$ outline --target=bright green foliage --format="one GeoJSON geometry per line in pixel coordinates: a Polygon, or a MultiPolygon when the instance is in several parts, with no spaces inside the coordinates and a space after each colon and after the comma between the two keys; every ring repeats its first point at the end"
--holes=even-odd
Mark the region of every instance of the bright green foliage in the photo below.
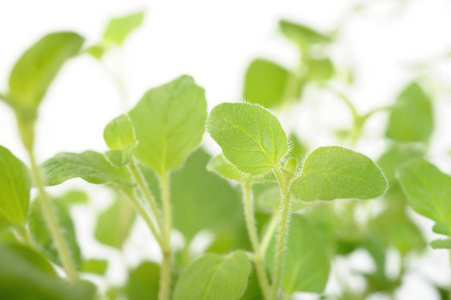
{"type": "Polygon", "coordinates": [[[79,177],[93,184],[115,183],[125,186],[131,185],[130,180],[130,175],[125,167],[114,167],[107,161],[103,155],[94,151],[86,151],[81,153],[60,153],[42,163],[41,166],[47,185],[51,186],[60,184],[65,181],[70,179],[79,177]]]}
{"type": "Polygon", "coordinates": [[[418,83],[412,83],[406,87],[397,98],[395,105],[390,114],[388,126],[386,132],[386,137],[402,142],[427,141],[430,137],[434,127],[432,104],[431,97],[422,88],[418,83]]]}
{"type": "Polygon", "coordinates": [[[130,272],[129,277],[128,283],[125,287],[125,292],[129,300],[140,300],[157,299],[160,277],[160,266],[152,262],[143,262],[135,269],[130,272]]]}
{"type": "Polygon", "coordinates": [[[108,261],[103,259],[90,259],[82,262],[81,267],[80,265],[79,271],[82,272],[91,273],[99,275],[104,275],[108,266],[108,261]]]}
{"type": "Polygon", "coordinates": [[[262,176],[254,176],[242,172],[234,165],[227,160],[223,154],[219,154],[211,159],[208,164],[207,167],[208,170],[217,174],[227,179],[240,182],[254,182],[274,180],[275,181],[274,173],[268,173],[262,176]]]}
{"type": "Polygon", "coordinates": [[[129,202],[121,194],[117,193],[116,198],[110,207],[109,207],[99,215],[95,230],[95,238],[102,243],[116,248],[121,249],[125,241],[129,235],[136,216],[136,214],[129,202]]]}
{"type": "Polygon", "coordinates": [[[84,39],[78,34],[71,32],[57,32],[45,36],[36,43],[25,52],[14,66],[11,73],[9,83],[9,101],[11,101],[11,105],[20,111],[24,109],[23,113],[34,113],[47,91],[51,83],[65,62],[69,59],[78,54],[82,46],[84,39]]]}
{"type": "Polygon", "coordinates": [[[181,167],[186,158],[199,144],[203,136],[205,120],[207,115],[205,94],[204,89],[198,86],[191,77],[185,75],[159,87],[151,89],[146,93],[135,107],[128,113],[134,126],[138,142],[135,154],[137,158],[160,174],[181,167]]]}
{"type": "Polygon", "coordinates": [[[95,288],[91,283],[83,281],[72,284],[67,283],[67,281],[57,277],[55,272],[49,263],[38,253],[28,248],[2,244],[0,247],[0,264],[1,268],[0,277],[0,294],[3,299],[23,299],[46,300],[86,300],[93,299],[95,292],[95,288]]]}
{"type": "Polygon", "coordinates": [[[313,44],[320,44],[333,42],[331,38],[308,27],[304,25],[294,23],[290,21],[286,20],[281,20],[279,24],[281,31],[285,37],[299,46],[305,46],[313,44]]]}
{"type": "MultiPolygon", "coordinates": [[[[281,201],[280,188],[275,184],[268,185],[267,188],[263,189],[262,191],[258,193],[258,197],[256,197],[256,204],[257,208],[263,211],[269,212],[273,212],[277,211],[280,207],[280,199],[281,201]]],[[[298,211],[303,209],[309,206],[310,204],[292,198],[291,203],[291,211],[298,211]]]]}
{"type": "Polygon", "coordinates": [[[430,243],[432,248],[435,249],[451,249],[451,239],[438,239],[436,240],[435,240],[430,243]]]}
{"type": "Polygon", "coordinates": [[[207,129],[212,138],[217,142],[222,149],[226,158],[239,169],[243,172],[253,175],[261,175],[266,173],[275,167],[277,167],[280,160],[288,151],[288,146],[287,137],[281,125],[275,116],[265,109],[259,106],[245,103],[222,103],[213,108],[207,120],[207,129]]]}
{"type": "Polygon", "coordinates": [[[334,67],[330,59],[324,58],[326,59],[310,59],[308,62],[308,71],[306,76],[310,80],[321,82],[322,81],[326,81],[330,79],[331,79],[334,74],[334,67]]]}
{"type": "Polygon", "coordinates": [[[351,199],[371,199],[383,195],[387,188],[387,181],[380,169],[372,160],[362,154],[353,151],[348,149],[336,146],[329,147],[320,147],[313,151],[305,160],[301,174],[293,182],[291,186],[291,192],[296,199],[308,202],[318,200],[351,199]]]}
{"type": "Polygon", "coordinates": [[[111,19],[107,26],[103,36],[103,39],[108,42],[121,46],[130,33],[141,25],[143,21],[144,17],[144,11],[140,11],[131,14],[111,19]]]}
{"type": "MultiPolygon", "coordinates": [[[[38,197],[32,204],[30,208],[30,212],[28,218],[28,222],[29,228],[32,238],[37,245],[41,253],[45,254],[48,258],[58,265],[62,266],[60,259],[55,243],[43,215],[40,201],[38,197]]],[[[60,228],[62,228],[62,233],[69,249],[73,260],[78,268],[81,264],[81,251],[78,245],[74,225],[66,206],[62,206],[60,201],[53,201],[53,210],[57,217],[60,228]]]]}
{"type": "MultiPolygon", "coordinates": [[[[295,291],[314,292],[320,293],[324,290],[330,271],[330,263],[326,252],[324,243],[320,236],[302,215],[293,214],[291,219],[290,234],[288,238],[284,254],[284,265],[281,285],[284,292],[290,294],[295,291]]],[[[267,248],[266,262],[271,273],[274,271],[274,245],[267,248]]],[[[272,243],[275,244],[274,238],[272,243]]]]}
{"type": "Polygon", "coordinates": [[[174,300],[232,300],[239,299],[243,294],[246,288],[251,268],[249,260],[246,254],[241,251],[237,251],[225,256],[219,256],[211,254],[206,254],[187,268],[182,274],[176,285],[174,293],[174,300]]]}
{"type": "Polygon", "coordinates": [[[128,116],[123,114],[108,123],[104,130],[104,139],[110,150],[105,153],[105,157],[115,166],[123,166],[127,164],[132,157],[135,148],[137,143],[133,126],[128,116]]]}
{"type": "Polygon", "coordinates": [[[244,99],[252,103],[259,104],[267,108],[273,107],[282,103],[285,99],[285,94],[286,86],[290,73],[284,68],[273,62],[263,59],[255,59],[249,66],[245,75],[244,90],[244,99]]]}
{"type": "Polygon", "coordinates": [[[404,165],[398,169],[399,175],[399,180],[404,191],[408,199],[410,206],[418,213],[426,217],[446,226],[449,230],[451,227],[451,215],[448,213],[451,209],[451,201],[448,200],[451,193],[451,177],[440,171],[437,167],[422,159],[416,159],[404,165]]]}
{"type": "Polygon", "coordinates": [[[0,146],[0,222],[4,222],[12,224],[25,224],[29,203],[31,182],[28,168],[6,148],[0,146]]]}

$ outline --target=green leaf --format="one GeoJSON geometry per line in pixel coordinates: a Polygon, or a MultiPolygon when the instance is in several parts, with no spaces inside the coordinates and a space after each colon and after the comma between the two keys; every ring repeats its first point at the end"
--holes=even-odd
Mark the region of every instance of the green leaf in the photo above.
{"type": "Polygon", "coordinates": [[[12,106],[20,110],[29,110],[29,113],[34,113],[47,91],[51,83],[65,62],[79,53],[84,40],[80,35],[72,32],[59,32],[46,35],[25,52],[14,66],[11,73],[9,83],[9,92],[8,99],[10,99],[12,106]]]}
{"type": "Polygon", "coordinates": [[[115,166],[123,166],[127,164],[131,159],[135,149],[137,143],[133,126],[128,116],[124,114],[122,114],[107,124],[104,130],[104,139],[110,150],[105,153],[106,158],[115,166]]]}
{"type": "Polygon", "coordinates": [[[27,167],[7,149],[1,146],[0,147],[0,222],[5,222],[18,225],[25,224],[29,203],[31,183],[29,171],[27,167]]]}
{"type": "MultiPolygon", "coordinates": [[[[282,281],[281,286],[284,291],[289,294],[296,291],[313,292],[319,293],[323,291],[327,282],[330,270],[330,262],[325,250],[324,242],[316,231],[307,221],[302,215],[293,214],[291,218],[290,232],[285,249],[284,256],[284,265],[282,273],[282,281]]],[[[275,238],[273,238],[272,243],[266,254],[266,262],[271,273],[274,273],[274,260],[275,238]]]]}
{"type": "Polygon", "coordinates": [[[451,203],[448,198],[451,194],[451,177],[441,171],[436,167],[425,160],[421,159],[416,159],[403,165],[398,169],[399,179],[402,188],[408,199],[410,206],[418,213],[441,224],[446,223],[449,229],[451,226],[451,217],[448,212],[451,210],[451,203]]]}
{"type": "MultiPolygon", "coordinates": [[[[42,253],[55,263],[62,266],[58,252],[51,233],[44,218],[39,197],[31,205],[28,220],[29,229],[32,238],[37,245],[41,253],[42,253]]],[[[61,205],[61,203],[57,201],[52,201],[53,210],[57,217],[59,225],[62,230],[63,237],[66,242],[73,260],[78,268],[81,264],[81,251],[78,245],[74,225],[66,206],[61,205]]]]}
{"type": "Polygon", "coordinates": [[[82,281],[72,284],[56,276],[54,271],[50,264],[38,253],[31,249],[20,246],[0,245],[0,294],[3,299],[23,299],[46,300],[84,300],[93,299],[95,292],[95,286],[88,282],[82,281]]]}
{"type": "Polygon", "coordinates": [[[131,186],[130,175],[125,167],[114,167],[107,161],[103,155],[94,151],[86,151],[81,153],[72,153],[66,152],[58,154],[42,163],[41,166],[47,185],[51,186],[60,184],[65,181],[70,179],[79,177],[90,183],[97,184],[114,183],[126,186],[131,186]]]}
{"type": "Polygon", "coordinates": [[[328,36],[318,32],[306,26],[301,24],[297,24],[287,20],[281,20],[279,24],[282,34],[288,39],[296,44],[300,46],[305,46],[313,44],[324,44],[332,42],[332,39],[328,36]]]}
{"type": "Polygon", "coordinates": [[[84,260],[81,265],[79,269],[80,272],[93,273],[93,274],[104,275],[108,266],[108,261],[104,259],[90,259],[88,260],[84,260]]]}
{"type": "Polygon", "coordinates": [[[429,139],[433,131],[434,125],[433,116],[433,112],[431,96],[426,93],[417,83],[411,83],[400,94],[397,99],[394,107],[391,111],[389,118],[388,126],[386,132],[386,136],[391,139],[403,142],[425,141],[429,139]]]}
{"type": "Polygon", "coordinates": [[[432,241],[430,244],[433,249],[451,249],[451,239],[439,239],[432,241]]]}
{"type": "Polygon", "coordinates": [[[305,160],[301,174],[292,183],[290,190],[295,198],[307,202],[318,200],[351,199],[371,199],[383,195],[387,188],[387,180],[378,166],[369,158],[364,155],[345,148],[334,146],[316,148],[305,160]]]}
{"type": "Polygon", "coordinates": [[[154,263],[150,262],[143,262],[135,269],[131,271],[129,275],[129,279],[125,288],[125,292],[129,300],[140,300],[157,299],[158,295],[160,276],[160,266],[154,263]]]}
{"type": "Polygon", "coordinates": [[[137,139],[139,143],[135,154],[137,158],[160,174],[181,167],[186,158],[199,144],[203,136],[205,120],[207,115],[206,108],[206,102],[204,89],[197,85],[191,77],[185,75],[157,88],[150,89],[129,113],[136,132],[137,139]]]}
{"type": "Polygon", "coordinates": [[[275,177],[273,173],[267,173],[262,176],[254,176],[242,172],[234,165],[227,160],[223,154],[219,154],[211,159],[208,164],[207,167],[208,170],[217,174],[227,179],[240,182],[251,182],[272,181],[276,181],[275,177]]]}
{"type": "Polygon", "coordinates": [[[244,99],[252,103],[259,104],[267,108],[273,107],[282,103],[285,99],[285,93],[287,82],[291,74],[284,68],[270,61],[263,59],[254,59],[249,66],[245,75],[244,90],[244,99]]]}
{"type": "Polygon", "coordinates": [[[144,17],[144,11],[140,11],[134,13],[119,17],[111,19],[107,26],[103,36],[103,39],[108,42],[121,46],[124,42],[128,35],[142,24],[144,17]]]}
{"type": "Polygon", "coordinates": [[[310,59],[307,66],[308,70],[306,75],[309,80],[317,81],[319,82],[326,81],[330,79],[331,79],[335,72],[334,67],[330,59],[326,58],[324,59],[310,59]]]}
{"type": "Polygon", "coordinates": [[[95,230],[95,238],[102,243],[116,248],[121,249],[130,232],[136,216],[135,211],[126,198],[121,194],[117,193],[116,198],[110,207],[109,207],[99,215],[95,230]]]}
{"type": "Polygon", "coordinates": [[[246,288],[251,269],[248,257],[243,251],[237,251],[225,256],[219,256],[211,254],[207,254],[189,266],[182,274],[176,285],[174,293],[174,300],[211,300],[230,300],[239,299],[243,294],[246,288]]]}
{"type": "Polygon", "coordinates": [[[98,60],[101,60],[108,49],[106,45],[104,45],[101,43],[90,46],[91,47],[87,47],[85,51],[90,55],[98,60]]]}
{"type": "Polygon", "coordinates": [[[279,161],[288,151],[288,146],[287,137],[281,125],[275,116],[262,107],[255,105],[244,103],[222,103],[213,108],[207,120],[206,124],[207,130],[211,136],[219,145],[222,149],[225,157],[241,171],[253,175],[261,175],[266,173],[278,165],[279,161]]]}

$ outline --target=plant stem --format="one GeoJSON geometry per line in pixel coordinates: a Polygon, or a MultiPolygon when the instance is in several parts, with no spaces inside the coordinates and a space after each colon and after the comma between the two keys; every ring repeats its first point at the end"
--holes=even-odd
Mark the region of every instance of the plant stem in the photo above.
{"type": "Polygon", "coordinates": [[[25,225],[21,225],[23,226],[16,227],[15,232],[17,236],[18,237],[19,237],[23,244],[24,244],[33,249],[36,249],[36,247],[33,241],[30,236],[29,232],[25,225]]]}
{"type": "Polygon", "coordinates": [[[27,148],[28,153],[31,165],[31,172],[39,192],[39,197],[41,204],[43,215],[53,239],[60,259],[68,277],[69,281],[74,282],[80,279],[76,270],[74,262],[72,258],[67,244],[64,238],[56,215],[53,209],[50,198],[46,191],[45,191],[43,178],[38,166],[33,152],[31,148],[27,148]]]}
{"type": "Polygon", "coordinates": [[[288,185],[279,167],[275,165],[274,170],[275,174],[280,187],[282,199],[281,200],[281,205],[279,211],[280,215],[279,226],[277,237],[276,247],[275,254],[275,263],[273,281],[272,292],[271,299],[276,300],[278,293],[282,275],[283,261],[283,254],[286,240],[288,233],[289,224],[290,208],[290,195],[288,189],[288,185]]]}
{"type": "Polygon", "coordinates": [[[262,241],[260,248],[261,256],[264,257],[268,246],[270,242],[275,230],[276,230],[278,223],[279,216],[278,212],[277,212],[272,215],[272,216],[268,226],[264,235],[262,241]]]}
{"type": "Polygon", "coordinates": [[[162,253],[163,259],[160,273],[159,300],[168,300],[170,295],[171,271],[171,244],[172,222],[172,215],[170,197],[169,172],[163,171],[159,176],[161,190],[164,215],[164,219],[166,224],[166,228],[165,230],[166,236],[165,236],[167,244],[162,249],[162,253]]]}
{"type": "Polygon", "coordinates": [[[256,269],[257,275],[264,299],[269,299],[270,289],[269,282],[267,274],[265,267],[263,263],[263,259],[262,254],[260,249],[260,245],[254,214],[254,207],[251,184],[249,183],[243,183],[242,185],[243,199],[245,218],[247,228],[251,244],[253,249],[254,255],[254,261],[256,269]]]}

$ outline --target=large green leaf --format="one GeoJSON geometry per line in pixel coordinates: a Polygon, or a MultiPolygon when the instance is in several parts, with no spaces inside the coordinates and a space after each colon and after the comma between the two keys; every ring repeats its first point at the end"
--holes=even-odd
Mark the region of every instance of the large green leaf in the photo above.
{"type": "Polygon", "coordinates": [[[18,109],[30,110],[30,113],[34,113],[47,91],[51,83],[65,62],[69,59],[78,54],[82,46],[84,39],[78,34],[71,32],[57,32],[45,36],[32,46],[25,52],[14,66],[11,73],[9,83],[9,94],[8,98],[11,102],[12,106],[18,109]]]}
{"type": "Polygon", "coordinates": [[[242,251],[237,251],[225,256],[219,256],[211,254],[207,254],[189,266],[182,274],[176,285],[174,293],[174,300],[230,300],[239,299],[243,294],[246,288],[251,269],[250,263],[246,254],[242,251]]]}
{"type": "Polygon", "coordinates": [[[296,44],[300,46],[305,46],[313,44],[317,44],[328,43],[332,42],[332,39],[328,36],[318,32],[304,25],[295,23],[287,20],[281,20],[279,24],[281,31],[285,37],[296,44]]]}
{"type": "Polygon", "coordinates": [[[123,166],[127,164],[131,159],[135,149],[137,143],[133,126],[128,116],[123,114],[110,121],[107,125],[104,130],[104,139],[110,150],[105,153],[105,157],[115,166],[123,166]]]}
{"type": "Polygon", "coordinates": [[[446,224],[449,230],[451,227],[451,216],[449,212],[451,209],[451,202],[449,198],[451,194],[451,177],[441,171],[436,167],[425,160],[421,159],[416,159],[403,165],[398,169],[399,175],[399,180],[403,190],[407,197],[410,205],[416,212],[439,223],[446,224]]]}
{"type": "Polygon", "coordinates": [[[285,99],[285,93],[286,87],[290,74],[286,69],[270,61],[263,59],[257,59],[252,61],[247,70],[244,83],[244,99],[249,102],[259,104],[267,108],[275,106],[282,103],[285,99]]]}
{"type": "Polygon", "coordinates": [[[318,200],[351,199],[371,199],[383,195],[387,188],[387,180],[378,166],[369,158],[364,155],[345,148],[334,146],[316,148],[305,160],[301,174],[293,182],[290,189],[295,198],[307,202],[318,200]]]}
{"type": "Polygon", "coordinates": [[[28,248],[18,246],[4,245],[0,245],[0,294],[2,299],[22,299],[45,300],[86,300],[93,299],[95,292],[95,287],[90,283],[82,281],[72,284],[67,283],[67,281],[57,277],[51,265],[38,253],[28,248]]]}
{"type": "Polygon", "coordinates": [[[81,178],[91,183],[95,184],[114,183],[126,186],[131,185],[129,173],[125,167],[114,167],[107,161],[103,155],[94,151],[86,151],[81,153],[60,153],[42,163],[41,166],[47,185],[51,186],[60,184],[65,181],[74,178],[81,178]]]}
{"type": "MultiPolygon", "coordinates": [[[[314,292],[319,293],[323,291],[327,282],[330,270],[330,263],[325,249],[325,245],[319,234],[316,231],[307,221],[302,215],[292,214],[290,231],[284,253],[284,262],[281,286],[285,293],[290,294],[295,291],[314,292]]],[[[268,249],[266,256],[266,262],[271,273],[274,272],[274,260],[275,238],[273,238],[272,244],[268,249]]]]}
{"type": "Polygon", "coordinates": [[[130,272],[128,281],[125,287],[125,292],[129,300],[139,300],[158,299],[158,293],[160,277],[160,266],[152,262],[143,262],[135,269],[130,272]]]}
{"type": "Polygon", "coordinates": [[[203,136],[205,120],[207,115],[206,108],[206,102],[204,89],[197,85],[191,77],[185,75],[159,87],[151,89],[144,95],[140,101],[129,113],[135,129],[137,139],[139,143],[135,154],[137,158],[160,174],[181,167],[186,158],[199,144],[203,136]]]}
{"type": "Polygon", "coordinates": [[[139,11],[134,13],[119,17],[111,19],[106,28],[103,37],[104,40],[111,43],[119,45],[119,46],[123,44],[128,35],[142,24],[144,17],[144,11],[139,11]]]}
{"type": "Polygon", "coordinates": [[[12,224],[25,224],[29,203],[31,182],[28,168],[6,148],[0,146],[0,222],[6,222],[12,224]]]}
{"type": "Polygon", "coordinates": [[[207,120],[207,129],[212,138],[217,142],[222,149],[226,158],[239,169],[243,172],[255,175],[260,175],[264,174],[277,166],[280,160],[288,151],[288,146],[287,137],[281,125],[275,116],[267,110],[260,106],[244,103],[222,103],[213,108],[207,120]]]}
{"type": "Polygon", "coordinates": [[[390,114],[386,135],[389,138],[402,142],[425,141],[429,139],[433,131],[434,125],[433,116],[433,112],[431,96],[426,93],[417,83],[412,83],[406,87],[397,98],[395,105],[390,114]]]}

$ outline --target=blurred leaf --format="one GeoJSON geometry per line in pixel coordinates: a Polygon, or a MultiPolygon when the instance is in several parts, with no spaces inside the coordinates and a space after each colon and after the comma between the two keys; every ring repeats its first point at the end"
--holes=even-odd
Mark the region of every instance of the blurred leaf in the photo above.
{"type": "Polygon", "coordinates": [[[309,80],[317,81],[319,82],[326,81],[330,79],[331,79],[335,72],[334,67],[330,59],[326,58],[324,59],[309,59],[307,67],[308,67],[308,71],[306,75],[309,80]]]}
{"type": "Polygon", "coordinates": [[[66,152],[60,153],[42,163],[41,168],[43,172],[46,183],[50,186],[57,185],[67,180],[79,177],[91,183],[96,184],[115,183],[126,186],[130,186],[130,175],[125,167],[114,167],[107,161],[103,155],[94,151],[86,151],[81,153],[72,153],[66,152]]]}
{"type": "Polygon", "coordinates": [[[387,188],[387,181],[380,169],[373,161],[364,155],[345,148],[334,146],[316,148],[305,160],[301,174],[292,183],[290,189],[294,198],[308,202],[318,200],[351,199],[355,198],[360,199],[371,199],[383,195],[387,188]]]}
{"type": "Polygon", "coordinates": [[[254,269],[252,271],[248,281],[247,287],[245,292],[240,299],[241,300],[259,300],[264,299],[263,295],[262,295],[260,287],[258,281],[257,275],[254,269]]]}
{"type": "Polygon", "coordinates": [[[0,222],[4,222],[18,225],[25,224],[29,203],[31,182],[28,168],[6,148],[0,146],[0,222]]]}
{"type": "MultiPolygon", "coordinates": [[[[263,190],[258,193],[258,197],[256,197],[256,207],[260,210],[268,212],[273,212],[277,211],[280,207],[280,202],[281,198],[280,191],[280,187],[275,183],[271,185],[268,184],[266,189],[263,190]]],[[[311,205],[309,204],[292,198],[291,203],[291,211],[295,212],[303,209],[311,205]]]]}
{"type": "Polygon", "coordinates": [[[118,193],[112,205],[100,214],[97,220],[95,231],[95,238],[100,242],[109,246],[121,249],[125,241],[129,235],[136,216],[135,211],[126,198],[121,194],[118,193]]]}
{"type": "Polygon", "coordinates": [[[139,11],[134,13],[119,17],[111,19],[107,26],[103,36],[104,40],[120,46],[123,44],[128,35],[142,24],[144,17],[144,11],[139,11]]]}
{"type": "Polygon", "coordinates": [[[191,77],[184,75],[168,83],[156,88],[150,89],[130,112],[129,115],[133,123],[139,144],[135,154],[137,158],[160,174],[170,170],[180,168],[189,154],[197,147],[201,140],[204,132],[205,120],[207,116],[205,94],[204,89],[197,85],[191,77]]]}
{"type": "Polygon", "coordinates": [[[397,99],[394,107],[391,111],[389,118],[388,126],[386,132],[386,136],[391,139],[403,142],[425,141],[429,139],[433,131],[434,124],[432,102],[431,97],[416,83],[411,83],[400,94],[397,99]]]}
{"type": "Polygon", "coordinates": [[[61,196],[57,197],[55,197],[54,201],[57,201],[62,206],[64,206],[68,208],[73,205],[78,204],[87,204],[89,201],[88,195],[85,191],[76,189],[73,189],[66,192],[61,196]]]}
{"type": "Polygon", "coordinates": [[[0,294],[3,299],[22,299],[45,300],[84,300],[93,299],[95,293],[95,289],[94,285],[86,281],[82,281],[72,284],[67,283],[66,281],[57,277],[50,264],[38,253],[28,248],[17,246],[0,245],[0,294]]]}
{"type": "Polygon", "coordinates": [[[189,266],[182,274],[176,285],[174,293],[174,299],[193,300],[203,299],[228,300],[239,299],[243,294],[246,288],[251,269],[251,265],[247,256],[243,251],[237,251],[225,256],[219,256],[211,254],[207,254],[189,266]]]}
{"type": "Polygon", "coordinates": [[[289,141],[290,149],[289,153],[291,157],[297,158],[299,160],[307,156],[309,152],[307,145],[300,140],[299,137],[292,133],[289,137],[289,141]]]}
{"type": "MultiPolygon", "coordinates": [[[[31,204],[28,220],[29,229],[32,238],[37,245],[40,251],[55,263],[61,266],[62,264],[55,244],[51,233],[44,218],[39,197],[31,204]]],[[[69,207],[62,205],[57,201],[52,201],[53,210],[57,217],[65,242],[66,242],[73,260],[77,268],[81,265],[81,252],[79,247],[77,241],[74,225],[67,209],[69,207]]]]}
{"type": "Polygon", "coordinates": [[[297,24],[287,20],[281,20],[279,24],[282,34],[288,39],[296,44],[300,46],[305,46],[313,44],[318,44],[329,43],[333,41],[330,37],[316,31],[306,26],[301,24],[297,24]]]}
{"type": "Polygon", "coordinates": [[[286,69],[270,61],[263,59],[255,59],[249,66],[246,72],[244,84],[244,99],[252,103],[259,104],[267,108],[270,108],[280,104],[285,100],[286,85],[291,75],[286,69]]]}
{"type": "MultiPolygon", "coordinates": [[[[293,214],[291,218],[290,233],[287,240],[284,255],[284,266],[282,272],[282,280],[281,287],[288,295],[295,291],[314,292],[319,293],[323,291],[326,285],[329,276],[330,268],[330,262],[325,250],[325,244],[319,235],[302,215],[293,214]]],[[[272,243],[266,254],[266,262],[271,273],[274,273],[274,260],[275,238],[273,238],[272,243]]]]}
{"type": "Polygon", "coordinates": [[[79,269],[80,272],[92,273],[100,275],[104,275],[108,266],[108,261],[104,259],[90,259],[88,260],[84,260],[81,265],[79,269]]]}
{"type": "Polygon", "coordinates": [[[127,164],[132,158],[137,143],[133,126],[128,116],[124,114],[122,114],[107,124],[104,130],[104,139],[110,150],[111,151],[106,152],[105,156],[109,162],[111,162],[115,166],[123,166],[127,164]]]}
{"type": "Polygon", "coordinates": [[[433,249],[451,249],[451,239],[435,239],[437,240],[433,240],[430,244],[433,249]]]}
{"type": "Polygon", "coordinates": [[[245,103],[223,103],[214,107],[208,117],[206,126],[209,133],[222,149],[225,157],[243,172],[253,175],[263,175],[279,164],[279,160],[288,152],[288,146],[287,137],[281,125],[275,116],[265,109],[259,106],[245,103]]]}
{"type": "Polygon", "coordinates": [[[103,56],[108,49],[107,46],[106,46],[101,43],[90,46],[91,47],[87,47],[85,51],[92,56],[98,60],[101,60],[103,56]]]}
{"type": "Polygon", "coordinates": [[[125,287],[125,292],[129,300],[139,300],[158,299],[158,293],[160,277],[160,266],[152,262],[143,262],[135,269],[131,271],[129,275],[129,279],[125,287]]]}

